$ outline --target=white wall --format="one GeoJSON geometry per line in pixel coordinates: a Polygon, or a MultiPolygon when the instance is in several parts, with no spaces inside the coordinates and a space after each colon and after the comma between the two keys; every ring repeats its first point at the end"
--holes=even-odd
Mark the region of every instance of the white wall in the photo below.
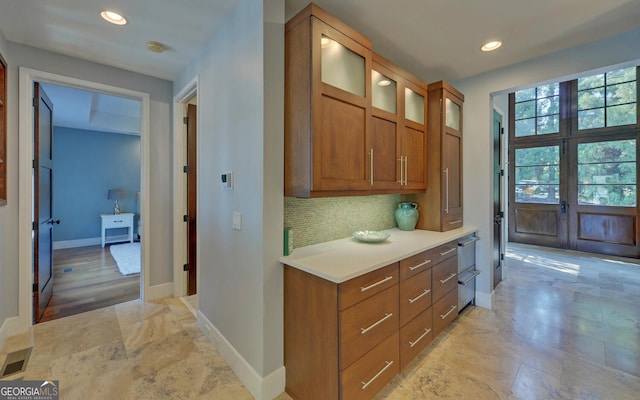
{"type": "MultiPolygon", "coordinates": [[[[18,68],[22,66],[37,70],[118,87],[149,93],[151,122],[150,155],[151,172],[150,181],[151,192],[150,221],[152,232],[149,285],[153,286],[171,282],[173,278],[171,266],[171,236],[171,189],[170,174],[171,112],[172,90],[171,82],[30,47],[9,42],[7,48],[9,66],[8,149],[8,186],[9,200],[7,206],[0,208],[0,220],[2,228],[2,264],[0,268],[2,291],[0,295],[2,302],[0,317],[8,318],[18,315],[18,245],[17,241],[18,223],[18,184],[30,184],[30,182],[18,183],[18,68]]],[[[30,204],[21,204],[20,207],[30,207],[30,204]]]]}
{"type": "MultiPolygon", "coordinates": [[[[18,240],[17,233],[18,209],[17,172],[14,168],[17,164],[18,145],[17,130],[17,118],[10,118],[11,114],[17,116],[17,106],[13,104],[17,101],[17,96],[11,96],[17,87],[17,79],[12,81],[12,72],[8,70],[8,94],[9,99],[7,109],[9,116],[7,123],[7,139],[6,158],[8,175],[7,176],[7,205],[0,208],[0,347],[2,346],[4,334],[9,334],[7,325],[5,325],[7,319],[18,315],[18,255],[17,246],[18,240]]],[[[7,63],[10,70],[14,63],[8,49],[8,43],[0,31],[0,52],[7,63]]]]}
{"type": "Polygon", "coordinates": [[[179,93],[195,76],[199,76],[198,97],[199,124],[198,129],[198,181],[199,293],[200,311],[260,377],[265,377],[283,366],[283,344],[282,267],[277,260],[282,253],[283,199],[283,148],[284,0],[245,0],[224,27],[217,32],[200,57],[184,70],[174,85],[174,94],[179,93]],[[221,189],[220,173],[233,171],[233,190],[221,189]],[[242,212],[242,230],[232,230],[232,211],[242,212]]]}
{"type": "Polygon", "coordinates": [[[550,55],[451,83],[465,95],[464,114],[464,153],[463,157],[464,173],[464,198],[465,222],[479,227],[481,240],[477,246],[478,268],[484,272],[477,278],[478,304],[485,307],[491,307],[490,297],[493,279],[492,270],[492,189],[493,185],[492,168],[492,94],[510,91],[515,88],[545,81],[565,80],[581,73],[623,63],[640,64],[640,30],[635,30],[620,35],[559,52],[550,55]]]}

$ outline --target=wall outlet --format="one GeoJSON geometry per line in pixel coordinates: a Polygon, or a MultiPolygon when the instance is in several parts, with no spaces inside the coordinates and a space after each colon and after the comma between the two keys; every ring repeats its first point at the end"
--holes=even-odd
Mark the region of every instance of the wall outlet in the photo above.
{"type": "Polygon", "coordinates": [[[234,211],[233,214],[233,228],[237,230],[241,230],[242,226],[242,216],[241,212],[237,211],[234,211]]]}

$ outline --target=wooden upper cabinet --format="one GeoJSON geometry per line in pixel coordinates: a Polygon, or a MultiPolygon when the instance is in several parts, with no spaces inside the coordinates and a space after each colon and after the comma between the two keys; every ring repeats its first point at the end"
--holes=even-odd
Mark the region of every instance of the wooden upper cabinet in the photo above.
{"type": "Polygon", "coordinates": [[[372,96],[371,151],[373,158],[372,167],[374,172],[372,182],[373,189],[395,189],[395,192],[405,193],[415,189],[424,190],[427,184],[426,175],[426,102],[427,90],[426,85],[379,55],[374,53],[373,58],[373,68],[371,72],[372,96]]]}
{"type": "Polygon", "coordinates": [[[428,85],[428,157],[428,176],[429,186],[425,193],[417,196],[417,200],[420,209],[427,211],[421,213],[416,228],[431,230],[446,231],[463,226],[462,155],[463,104],[465,96],[443,80],[428,85]]]}
{"type": "Polygon", "coordinates": [[[426,106],[427,86],[414,77],[372,52],[369,40],[312,3],[286,23],[285,32],[285,196],[311,197],[392,193],[418,193],[426,189],[426,106]]]}
{"type": "Polygon", "coordinates": [[[371,106],[370,81],[371,58],[370,41],[312,4],[287,23],[285,39],[285,196],[310,197],[333,195],[342,191],[361,191],[370,189],[370,173],[368,132],[371,106]]]}

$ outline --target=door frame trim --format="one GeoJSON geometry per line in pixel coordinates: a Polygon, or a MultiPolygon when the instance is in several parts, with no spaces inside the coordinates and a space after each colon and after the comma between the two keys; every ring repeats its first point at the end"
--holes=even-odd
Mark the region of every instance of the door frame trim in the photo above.
{"type": "MultiPolygon", "coordinates": [[[[173,202],[173,266],[174,297],[181,297],[187,295],[187,274],[183,269],[187,256],[187,245],[185,239],[188,233],[186,224],[182,221],[186,208],[186,177],[182,168],[186,163],[185,155],[186,151],[184,139],[186,128],[182,118],[186,116],[186,106],[188,101],[199,92],[199,75],[195,75],[174,97],[173,102],[173,202]]],[[[199,235],[196,235],[196,259],[200,261],[200,242],[199,235]]],[[[200,293],[200,268],[196,267],[197,293],[200,293]]],[[[200,127],[200,113],[198,110],[196,118],[196,126],[200,127]]],[[[196,186],[200,188],[200,175],[198,173],[196,186]]],[[[196,217],[198,218],[200,201],[196,199],[198,212],[196,217]]],[[[197,159],[199,163],[200,157],[198,149],[197,159]]],[[[200,133],[197,129],[196,136],[200,133]]],[[[196,220],[196,226],[200,225],[196,220]]]]}
{"type": "Polygon", "coordinates": [[[151,232],[149,228],[150,192],[150,95],[146,93],[66,76],[23,67],[19,67],[19,113],[18,174],[19,188],[18,239],[19,246],[18,263],[19,269],[18,286],[18,315],[22,332],[32,326],[33,303],[32,286],[33,247],[32,228],[32,208],[33,186],[25,182],[32,182],[33,138],[33,115],[32,111],[33,83],[37,81],[50,83],[135,99],[141,101],[141,191],[142,205],[140,213],[142,218],[142,244],[140,286],[140,298],[144,300],[149,292],[149,265],[145,260],[150,260],[150,236],[151,232]]]}

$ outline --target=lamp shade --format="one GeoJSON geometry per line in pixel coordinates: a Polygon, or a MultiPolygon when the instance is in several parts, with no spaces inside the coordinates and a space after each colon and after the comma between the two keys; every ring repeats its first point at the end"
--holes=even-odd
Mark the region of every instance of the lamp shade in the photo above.
{"type": "Polygon", "coordinates": [[[125,197],[125,191],[120,189],[109,189],[108,192],[108,199],[111,200],[123,200],[125,197]]]}

